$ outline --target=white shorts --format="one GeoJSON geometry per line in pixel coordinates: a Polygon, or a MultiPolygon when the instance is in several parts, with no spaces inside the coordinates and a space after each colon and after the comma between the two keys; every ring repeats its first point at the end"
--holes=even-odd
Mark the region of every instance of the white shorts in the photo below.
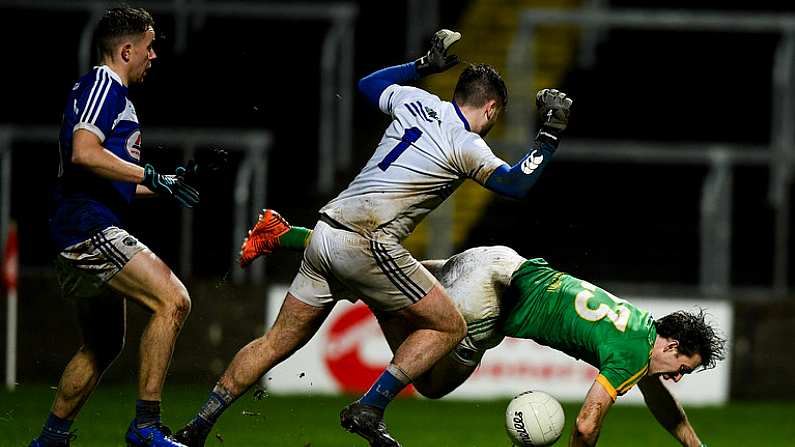
{"type": "Polygon", "coordinates": [[[111,226],[94,234],[89,239],[66,248],[57,256],[55,262],[58,281],[64,297],[92,297],[106,292],[105,285],[109,280],[123,269],[126,264],[133,256],[147,247],[126,231],[117,227],[111,226]]]}
{"type": "Polygon", "coordinates": [[[342,299],[353,301],[361,298],[373,311],[390,312],[410,306],[424,297],[438,282],[399,242],[375,241],[347,229],[332,221],[323,219],[317,223],[297,274],[290,287],[289,293],[307,304],[317,307],[326,307],[342,299]]]}
{"type": "Polygon", "coordinates": [[[471,248],[446,260],[441,266],[430,267],[452,299],[467,324],[467,334],[450,354],[459,363],[469,366],[477,365],[485,351],[499,344],[505,338],[498,329],[502,314],[509,311],[502,299],[505,289],[509,286],[513,272],[526,260],[512,249],[502,246],[471,248]]]}

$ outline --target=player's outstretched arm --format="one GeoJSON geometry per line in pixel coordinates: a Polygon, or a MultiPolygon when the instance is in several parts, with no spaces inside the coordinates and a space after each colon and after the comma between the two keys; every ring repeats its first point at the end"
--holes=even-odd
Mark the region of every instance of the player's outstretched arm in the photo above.
{"type": "MultiPolygon", "coordinates": [[[[185,184],[185,188],[191,196],[195,193],[197,200],[198,196],[199,183],[203,181],[206,183],[214,176],[225,169],[228,162],[228,154],[225,150],[219,149],[213,149],[208,156],[198,162],[194,160],[190,160],[185,166],[181,166],[177,168],[174,175],[168,176],[177,181],[185,184]]],[[[136,189],[136,198],[148,198],[158,195],[155,191],[146,186],[139,184],[136,189]]],[[[194,204],[187,204],[186,207],[191,208],[194,204]]],[[[183,202],[178,197],[177,199],[181,203],[183,202]]]]}
{"type": "Polygon", "coordinates": [[[448,54],[448,49],[461,38],[461,33],[449,30],[443,29],[436,32],[431,41],[431,47],[425,55],[415,61],[382,69],[364,77],[358,83],[358,89],[371,104],[378,108],[380,96],[386,88],[394,84],[401,84],[415,81],[420,78],[428,75],[445,71],[458,63],[459,59],[456,55],[448,54]]]}
{"type": "Polygon", "coordinates": [[[140,184],[151,190],[154,193],[171,198],[184,207],[192,208],[199,203],[199,192],[194,188],[186,183],[180,171],[175,175],[164,175],[156,172],[152,165],[148,164],[144,166],[144,177],[140,184]]]}
{"type": "Polygon", "coordinates": [[[573,102],[566,94],[554,89],[543,89],[537,93],[536,103],[541,120],[541,127],[528,153],[517,163],[513,166],[503,165],[496,169],[487,180],[485,186],[491,190],[505,196],[519,199],[524,198],[540,176],[542,171],[551,159],[558,146],[561,134],[567,126],[570,108],[573,102]]]}
{"type": "Polygon", "coordinates": [[[596,445],[603,421],[608,411],[611,407],[614,401],[610,394],[601,383],[595,380],[588,393],[575,422],[570,439],[569,446],[579,447],[582,446],[592,446],[596,445]]]}
{"type": "Polygon", "coordinates": [[[703,445],[689,422],[683,409],[676,399],[664,385],[659,377],[647,376],[638,383],[639,388],[643,394],[646,404],[658,422],[676,438],[683,446],[694,447],[699,447],[703,445]]]}
{"type": "MultiPolygon", "coordinates": [[[[102,146],[98,137],[93,133],[79,128],[73,135],[73,148],[71,162],[84,168],[98,176],[111,180],[134,183],[147,188],[154,193],[170,196],[184,206],[190,208],[196,205],[199,200],[198,192],[176,176],[166,176],[156,173],[151,164],[143,168],[120,158],[102,146]]],[[[136,186],[136,194],[141,189],[136,186]]]]}

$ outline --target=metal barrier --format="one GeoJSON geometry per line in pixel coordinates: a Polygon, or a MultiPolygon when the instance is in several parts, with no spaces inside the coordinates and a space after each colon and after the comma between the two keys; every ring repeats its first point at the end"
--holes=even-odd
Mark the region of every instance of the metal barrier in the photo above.
{"type": "MultiPolygon", "coordinates": [[[[619,28],[682,31],[717,31],[764,34],[777,33],[781,35],[773,69],[771,147],[742,148],[720,143],[706,143],[689,146],[677,151],[663,150],[663,144],[650,142],[617,143],[600,141],[579,142],[567,140],[556,157],[562,160],[571,159],[589,160],[610,159],[648,163],[702,163],[711,167],[702,193],[701,220],[701,289],[704,293],[724,295],[730,290],[731,236],[731,205],[732,165],[768,164],[771,174],[769,199],[775,209],[774,269],[772,286],[774,294],[781,296],[787,293],[790,190],[795,156],[795,80],[793,64],[795,57],[795,15],[641,10],[601,10],[595,8],[589,11],[530,10],[522,12],[517,33],[509,50],[507,80],[511,90],[520,91],[533,83],[535,64],[532,57],[535,31],[539,25],[578,25],[589,31],[619,28]]],[[[518,95],[507,114],[507,120],[512,132],[511,139],[493,146],[504,147],[512,157],[519,157],[531,135],[535,134],[531,98],[518,95]]]]}
{"type": "MultiPolygon", "coordinates": [[[[176,27],[175,49],[178,53],[186,48],[190,24],[202,23],[206,17],[213,17],[258,20],[304,20],[325,21],[331,24],[325,35],[322,45],[320,83],[320,116],[318,142],[319,153],[317,182],[319,191],[326,193],[333,192],[335,172],[348,169],[352,160],[353,90],[354,32],[355,20],[358,14],[358,7],[351,3],[282,3],[208,2],[201,0],[174,0],[169,2],[155,2],[149,1],[135,2],[135,6],[144,8],[153,13],[174,15],[176,27]]],[[[24,10],[65,11],[84,11],[90,15],[84,24],[78,49],[79,75],[87,72],[90,67],[92,33],[105,9],[113,5],[105,1],[70,0],[66,1],[48,0],[0,0],[0,7],[11,7],[24,10]]]]}
{"type": "MultiPolygon", "coordinates": [[[[148,146],[163,145],[167,147],[181,149],[184,160],[191,159],[197,146],[207,146],[218,145],[227,150],[244,152],[243,160],[235,176],[234,207],[232,234],[236,246],[241,245],[251,222],[253,210],[262,208],[266,202],[267,184],[268,154],[272,141],[270,133],[265,131],[252,131],[204,128],[190,128],[168,129],[147,127],[143,132],[148,146]]],[[[9,223],[10,206],[11,168],[13,156],[12,145],[18,142],[53,142],[57,139],[58,129],[54,127],[40,126],[21,126],[5,125],[0,127],[0,210],[0,230],[3,236],[3,248],[9,223]]],[[[193,243],[193,221],[188,210],[183,209],[181,216],[180,253],[178,270],[182,276],[188,276],[192,273],[193,243]]],[[[232,278],[234,282],[239,283],[247,279],[255,283],[262,283],[264,279],[264,263],[254,263],[248,270],[232,269],[232,278]]],[[[237,264],[236,251],[230,262],[237,264]]]]}

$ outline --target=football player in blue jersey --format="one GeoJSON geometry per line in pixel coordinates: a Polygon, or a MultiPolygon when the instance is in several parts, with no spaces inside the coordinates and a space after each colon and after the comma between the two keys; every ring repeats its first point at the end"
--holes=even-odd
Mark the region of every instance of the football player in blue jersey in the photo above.
{"type": "Polygon", "coordinates": [[[133,446],[183,446],[169,437],[170,433],[160,422],[161,393],[177,336],[190,310],[191,302],[186,288],[165,263],[125,229],[123,217],[135,196],[158,194],[189,208],[199,203],[198,192],[185,182],[182,168],[174,175],[161,175],[149,164],[142,166],[140,160],[141,133],[135,109],[128,96],[128,85],[141,83],[156,56],[153,46],[155,34],[153,17],[143,9],[124,6],[107,10],[97,25],[94,37],[101,63],[78,80],[69,94],[59,138],[61,160],[50,225],[51,236],[57,249],[56,268],[63,295],[74,300],[83,342],[63,372],[48,419],[40,435],[30,446],[68,446],[71,438],[70,427],[104,372],[119,354],[125,342],[126,299],[132,300],[152,312],[141,337],[138,394],[134,417],[125,436],[127,444],[133,446]]]}

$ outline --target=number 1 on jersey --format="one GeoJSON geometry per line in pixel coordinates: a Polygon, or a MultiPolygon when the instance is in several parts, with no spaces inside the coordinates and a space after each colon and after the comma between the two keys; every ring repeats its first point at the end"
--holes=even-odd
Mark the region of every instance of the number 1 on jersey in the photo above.
{"type": "Polygon", "coordinates": [[[386,171],[389,166],[413,143],[417,141],[422,135],[422,131],[415,127],[412,127],[405,130],[400,142],[390,151],[378,165],[378,166],[382,171],[386,171]]]}

